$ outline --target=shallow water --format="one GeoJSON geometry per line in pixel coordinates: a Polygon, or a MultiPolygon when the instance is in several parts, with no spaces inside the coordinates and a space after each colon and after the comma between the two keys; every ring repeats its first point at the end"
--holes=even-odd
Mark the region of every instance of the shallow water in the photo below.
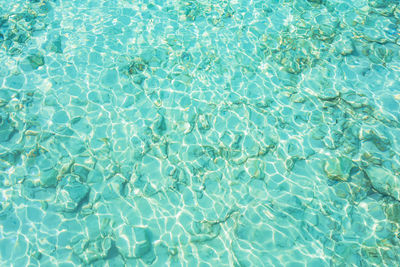
{"type": "Polygon", "coordinates": [[[0,1],[0,266],[373,266],[399,266],[400,256],[400,4],[394,0],[197,0],[109,0],[30,0],[0,1]]]}

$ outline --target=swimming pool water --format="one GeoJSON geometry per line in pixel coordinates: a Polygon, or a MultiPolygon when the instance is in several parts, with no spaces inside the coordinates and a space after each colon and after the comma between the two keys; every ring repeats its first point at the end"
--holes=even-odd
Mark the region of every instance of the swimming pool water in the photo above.
{"type": "Polygon", "coordinates": [[[395,0],[153,0],[0,0],[0,266],[243,266],[399,266],[400,258],[400,3],[395,0]]]}

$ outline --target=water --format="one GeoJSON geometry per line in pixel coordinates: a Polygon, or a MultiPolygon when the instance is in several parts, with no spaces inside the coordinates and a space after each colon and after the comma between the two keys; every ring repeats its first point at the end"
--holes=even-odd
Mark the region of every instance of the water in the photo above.
{"type": "Polygon", "coordinates": [[[400,257],[400,115],[399,111],[400,91],[400,5],[397,1],[359,0],[244,0],[220,1],[146,0],[12,1],[0,0],[0,260],[1,266],[370,266],[399,266],[400,257]]]}

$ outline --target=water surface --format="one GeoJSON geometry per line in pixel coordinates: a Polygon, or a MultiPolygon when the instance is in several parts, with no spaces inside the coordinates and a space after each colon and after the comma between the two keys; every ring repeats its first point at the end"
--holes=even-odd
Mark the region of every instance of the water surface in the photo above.
{"type": "Polygon", "coordinates": [[[0,0],[0,266],[273,266],[398,266],[400,261],[400,109],[400,3],[389,0],[224,0],[153,0],[70,0],[0,0]]]}

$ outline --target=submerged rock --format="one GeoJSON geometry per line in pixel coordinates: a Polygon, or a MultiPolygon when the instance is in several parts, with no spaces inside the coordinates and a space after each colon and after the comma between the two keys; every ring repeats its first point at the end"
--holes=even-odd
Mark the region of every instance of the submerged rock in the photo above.
{"type": "Polygon", "coordinates": [[[74,175],[69,175],[62,177],[57,189],[57,203],[63,210],[67,212],[71,212],[75,211],[85,198],[88,194],[90,190],[88,186],[78,181],[78,177],[74,175]]]}
{"type": "Polygon", "coordinates": [[[335,51],[340,54],[344,56],[352,54],[354,50],[354,45],[351,39],[350,38],[341,36],[341,38],[339,39],[334,43],[335,51]]]}
{"type": "Polygon", "coordinates": [[[354,28],[359,36],[369,42],[376,42],[382,44],[389,42],[395,42],[397,38],[397,34],[393,34],[393,30],[395,30],[396,26],[389,17],[386,17],[379,14],[371,14],[366,17],[365,22],[360,26],[354,28]]]}
{"type": "Polygon", "coordinates": [[[15,9],[10,12],[0,10],[0,14],[5,14],[0,19],[0,43],[3,42],[2,46],[7,51],[9,55],[13,55],[20,54],[26,46],[29,39],[33,36],[35,31],[43,30],[47,25],[44,20],[51,9],[51,5],[50,1],[26,1],[29,2],[25,8],[18,8],[20,4],[15,4],[15,9]],[[18,10],[21,12],[16,12],[18,10]]]}
{"type": "Polygon", "coordinates": [[[391,16],[393,13],[396,7],[397,1],[395,0],[369,0],[368,3],[369,8],[369,12],[374,13],[376,13],[385,16],[391,16]]]}
{"type": "Polygon", "coordinates": [[[124,257],[129,258],[140,258],[144,256],[149,253],[151,248],[151,244],[149,236],[148,229],[143,227],[137,227],[128,225],[124,225],[118,229],[116,240],[116,246],[119,251],[124,257]]]}
{"type": "Polygon", "coordinates": [[[309,2],[318,4],[322,4],[323,2],[323,0],[306,0],[309,2]]]}
{"type": "Polygon", "coordinates": [[[128,68],[128,73],[131,75],[140,73],[146,70],[147,66],[147,62],[144,61],[140,58],[135,58],[131,63],[128,68]]]}
{"type": "Polygon", "coordinates": [[[11,138],[16,131],[9,119],[9,115],[7,114],[1,113],[0,116],[0,142],[5,142],[11,139],[11,138]]]}
{"type": "Polygon", "coordinates": [[[38,54],[34,54],[29,56],[28,55],[28,60],[30,63],[33,69],[37,69],[41,66],[43,66],[45,62],[44,61],[44,57],[42,55],[38,54]]]}
{"type": "Polygon", "coordinates": [[[41,172],[40,179],[40,183],[42,187],[54,187],[56,186],[58,181],[57,178],[58,173],[56,170],[52,169],[48,169],[41,172]]]}
{"type": "Polygon", "coordinates": [[[385,195],[389,195],[399,201],[400,201],[400,180],[399,176],[388,170],[380,166],[370,166],[364,170],[370,179],[372,185],[376,191],[385,195]]]}
{"type": "Polygon", "coordinates": [[[95,239],[88,240],[83,236],[77,235],[71,238],[72,248],[75,254],[86,264],[90,264],[95,261],[106,258],[108,253],[112,246],[112,239],[108,236],[105,237],[99,236],[95,239]]]}
{"type": "Polygon", "coordinates": [[[310,65],[311,60],[309,54],[305,53],[304,50],[296,49],[298,48],[294,48],[292,49],[288,49],[283,51],[279,54],[277,59],[279,64],[281,64],[284,70],[290,73],[294,74],[298,74],[303,71],[306,67],[310,65]]]}
{"type": "Polygon", "coordinates": [[[338,181],[347,181],[349,177],[352,166],[353,165],[351,160],[345,157],[341,156],[342,157],[333,158],[326,160],[324,164],[324,170],[328,177],[330,179],[338,181]]]}
{"type": "Polygon", "coordinates": [[[385,210],[384,208],[385,213],[389,220],[393,221],[397,223],[400,223],[400,202],[396,201],[391,201],[388,205],[384,206],[385,210]]]}
{"type": "Polygon", "coordinates": [[[389,46],[382,45],[377,43],[373,43],[368,49],[367,47],[367,54],[370,61],[376,64],[385,64],[391,62],[393,58],[393,50],[391,50],[389,46]]]}
{"type": "Polygon", "coordinates": [[[57,53],[63,53],[62,41],[61,36],[59,36],[54,39],[54,40],[47,42],[45,46],[44,47],[46,50],[57,53]]]}

